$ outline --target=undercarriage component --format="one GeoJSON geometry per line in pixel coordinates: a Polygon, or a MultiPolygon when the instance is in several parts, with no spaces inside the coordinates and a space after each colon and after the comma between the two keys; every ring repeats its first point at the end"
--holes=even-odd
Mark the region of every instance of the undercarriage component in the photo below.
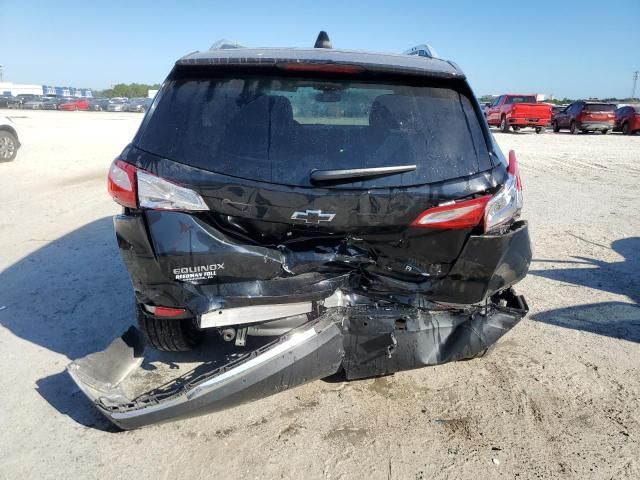
{"type": "Polygon", "coordinates": [[[264,397],[313,380],[323,378],[343,370],[347,379],[358,379],[476,357],[492,345],[525,315],[528,308],[523,298],[509,289],[493,296],[487,304],[463,310],[430,310],[393,304],[379,304],[328,308],[317,318],[307,322],[270,343],[253,350],[243,350],[241,356],[221,366],[213,362],[210,368],[206,364],[171,382],[131,398],[126,393],[125,380],[142,362],[142,343],[134,330],[130,330],[105,350],[72,362],[68,368],[71,377],[101,412],[122,429],[131,429],[150,424],[214,412],[264,397]]]}
{"type": "Polygon", "coordinates": [[[241,328],[237,329],[235,339],[235,346],[240,347],[244,347],[246,344],[247,330],[246,326],[245,328],[241,328]]]}

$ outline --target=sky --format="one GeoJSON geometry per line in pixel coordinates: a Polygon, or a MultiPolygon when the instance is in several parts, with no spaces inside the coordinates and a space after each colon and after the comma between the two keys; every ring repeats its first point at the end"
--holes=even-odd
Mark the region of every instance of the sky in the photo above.
{"type": "Polygon", "coordinates": [[[178,2],[130,0],[53,2],[49,1],[0,0],[0,63],[3,67],[4,81],[100,89],[119,83],[162,83],[177,58],[196,50],[205,50],[219,38],[231,39],[247,46],[312,46],[319,31],[326,29],[335,48],[391,52],[401,52],[417,44],[430,43],[444,59],[455,61],[466,74],[476,95],[508,93],[547,93],[559,98],[626,97],[631,94],[633,72],[640,69],[640,0],[497,1],[447,0],[396,1],[299,0],[294,2],[268,1],[188,1],[178,2]]]}

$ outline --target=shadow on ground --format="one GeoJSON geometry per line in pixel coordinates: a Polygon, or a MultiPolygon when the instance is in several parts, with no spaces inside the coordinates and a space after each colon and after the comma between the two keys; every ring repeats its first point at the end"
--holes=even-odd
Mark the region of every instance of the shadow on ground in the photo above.
{"type": "MultiPolygon", "coordinates": [[[[111,217],[104,217],[46,244],[0,273],[0,320],[0,324],[18,337],[73,360],[104,349],[135,321],[134,299],[129,278],[118,252],[111,217]]],[[[36,381],[38,393],[56,410],[84,425],[105,430],[113,430],[111,424],[97,412],[72,381],[65,370],[36,381]]],[[[229,354],[229,343],[221,347],[219,337],[210,335],[205,342],[204,348],[192,353],[163,353],[147,349],[143,369],[149,371],[176,369],[176,376],[185,373],[177,368],[178,363],[219,362],[222,357],[229,354]]],[[[26,241],[41,241],[45,239],[29,240],[38,234],[32,233],[26,241]]]]}
{"type": "Polygon", "coordinates": [[[640,237],[632,237],[616,240],[610,247],[624,259],[618,262],[606,262],[595,258],[571,257],[575,260],[536,260],[536,265],[544,263],[581,265],[577,267],[531,270],[530,274],[562,282],[615,294],[627,296],[633,303],[629,303],[613,301],[565,308],[542,312],[531,317],[534,320],[546,323],[640,343],[640,237]]]}
{"type": "MultiPolygon", "coordinates": [[[[72,359],[105,347],[131,323],[134,302],[129,280],[117,249],[111,216],[105,217],[86,225],[60,238],[53,240],[0,273],[0,305],[5,307],[0,313],[0,324],[19,337],[47,349],[72,359]]],[[[31,232],[30,237],[38,236],[36,232],[31,232]]]]}

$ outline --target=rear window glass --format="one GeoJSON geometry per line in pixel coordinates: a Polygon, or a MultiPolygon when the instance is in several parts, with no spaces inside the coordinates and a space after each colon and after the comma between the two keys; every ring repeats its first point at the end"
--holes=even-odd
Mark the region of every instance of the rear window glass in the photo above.
{"type": "Polygon", "coordinates": [[[535,96],[512,96],[507,98],[504,104],[523,103],[537,103],[537,100],[535,96]]]}
{"type": "Polygon", "coordinates": [[[609,104],[586,104],[584,108],[584,111],[591,112],[612,112],[616,109],[615,105],[609,104]]]}
{"type": "Polygon", "coordinates": [[[451,89],[388,83],[266,76],[238,78],[195,78],[177,79],[168,83],[153,113],[137,138],[137,146],[144,150],[178,162],[232,176],[267,182],[309,187],[311,171],[413,165],[418,166],[414,171],[386,177],[354,181],[351,187],[406,186],[440,181],[476,173],[491,167],[488,149],[476,114],[469,98],[451,89]]]}

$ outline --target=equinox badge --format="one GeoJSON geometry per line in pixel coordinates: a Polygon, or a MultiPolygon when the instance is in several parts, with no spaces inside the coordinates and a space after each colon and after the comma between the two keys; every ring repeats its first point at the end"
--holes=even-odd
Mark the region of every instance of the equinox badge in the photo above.
{"type": "Polygon", "coordinates": [[[330,213],[324,213],[320,210],[307,210],[303,212],[299,211],[294,212],[291,217],[292,220],[303,222],[307,224],[319,224],[322,222],[331,222],[334,218],[336,214],[330,213]]]}

